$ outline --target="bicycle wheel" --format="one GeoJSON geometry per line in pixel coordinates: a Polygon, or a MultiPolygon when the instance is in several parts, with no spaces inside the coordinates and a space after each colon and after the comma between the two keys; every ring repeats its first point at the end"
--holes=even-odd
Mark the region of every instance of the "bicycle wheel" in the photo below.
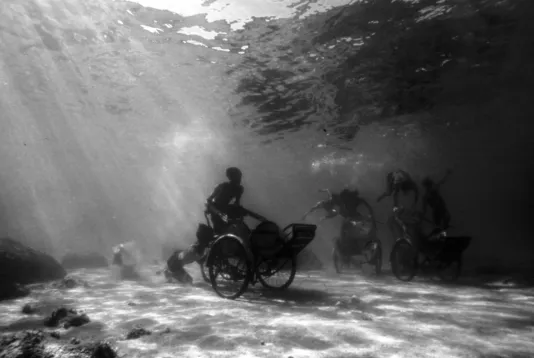
{"type": "Polygon", "coordinates": [[[283,290],[288,288],[295,278],[297,267],[296,256],[292,254],[287,257],[263,258],[259,258],[260,262],[256,270],[258,279],[265,288],[276,290],[283,290]]]}
{"type": "Polygon", "coordinates": [[[399,280],[407,282],[412,280],[416,274],[417,270],[417,253],[414,247],[410,243],[405,240],[401,240],[396,242],[392,251],[391,256],[391,264],[392,270],[394,274],[399,280]]]}
{"type": "Polygon", "coordinates": [[[210,283],[209,273],[209,269],[207,265],[206,266],[206,261],[204,257],[203,259],[199,260],[199,264],[201,273],[203,278],[205,282],[210,283]]]}
{"type": "Polygon", "coordinates": [[[217,239],[210,250],[207,261],[210,282],[214,290],[220,297],[228,299],[235,299],[241,296],[246,290],[251,279],[252,265],[250,261],[245,247],[241,241],[235,236],[225,236],[217,239]]]}

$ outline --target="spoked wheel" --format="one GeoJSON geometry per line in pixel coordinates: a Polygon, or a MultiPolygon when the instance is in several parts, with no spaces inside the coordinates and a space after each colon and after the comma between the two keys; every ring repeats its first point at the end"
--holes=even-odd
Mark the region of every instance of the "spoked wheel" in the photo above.
{"type": "Polygon", "coordinates": [[[399,280],[407,282],[412,280],[416,274],[417,270],[417,253],[415,249],[409,242],[403,240],[399,241],[395,244],[391,254],[391,264],[392,270],[394,274],[399,280]]]}
{"type": "Polygon", "coordinates": [[[375,274],[380,275],[382,271],[382,250],[380,242],[376,241],[370,241],[366,243],[363,251],[366,262],[374,266],[375,266],[375,274]]]}
{"type": "Polygon", "coordinates": [[[247,252],[243,244],[235,237],[227,236],[219,239],[215,242],[210,250],[207,261],[208,265],[209,278],[213,288],[220,297],[230,299],[235,299],[241,296],[246,290],[251,278],[252,264],[249,262],[247,252]]]}
{"type": "Polygon", "coordinates": [[[288,288],[294,280],[297,268],[296,256],[292,254],[287,257],[269,258],[262,258],[257,268],[257,274],[259,282],[266,288],[277,290],[283,290],[288,288]]]}
{"type": "Polygon", "coordinates": [[[459,277],[461,273],[462,269],[462,260],[461,256],[459,257],[453,258],[449,260],[440,262],[437,267],[437,272],[440,279],[445,282],[452,282],[456,281],[459,277]]]}
{"type": "Polygon", "coordinates": [[[210,283],[209,272],[208,266],[206,264],[206,259],[207,255],[197,262],[199,263],[199,264],[202,276],[205,282],[210,283]]]}

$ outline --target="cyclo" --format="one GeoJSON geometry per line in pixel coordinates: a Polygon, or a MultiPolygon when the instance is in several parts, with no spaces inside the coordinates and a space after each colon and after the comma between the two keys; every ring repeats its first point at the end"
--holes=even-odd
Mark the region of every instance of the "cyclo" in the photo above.
{"type": "Polygon", "coordinates": [[[381,274],[382,264],[382,245],[377,236],[376,223],[370,216],[366,217],[362,216],[356,220],[345,218],[342,227],[340,236],[334,238],[334,245],[332,255],[334,266],[337,273],[341,273],[341,268],[350,266],[351,258],[357,255],[363,255],[364,261],[360,264],[370,264],[374,266],[377,275],[381,274]]]}
{"type": "MultiPolygon", "coordinates": [[[[315,238],[316,225],[294,223],[287,226],[282,230],[274,223],[270,221],[263,221],[252,230],[248,226],[243,219],[247,216],[263,218],[257,214],[240,206],[234,206],[233,215],[227,217],[228,229],[211,243],[204,258],[201,263],[204,273],[207,269],[207,275],[214,290],[221,298],[235,299],[241,296],[247,289],[250,284],[255,285],[258,281],[263,286],[270,289],[281,290],[287,289],[293,283],[297,268],[296,256],[315,238]],[[286,274],[287,278],[283,279],[276,283],[269,281],[275,274],[286,274]]],[[[209,204],[206,211],[213,215],[222,215],[209,204]]]]}
{"type": "Polygon", "coordinates": [[[460,276],[462,268],[462,255],[469,245],[472,238],[468,236],[448,236],[447,231],[440,228],[435,228],[429,233],[423,234],[421,226],[423,220],[418,212],[409,212],[401,208],[394,208],[393,213],[393,219],[401,230],[401,234],[397,238],[390,255],[390,260],[393,273],[401,281],[410,281],[415,277],[419,270],[426,272],[430,271],[437,274],[441,280],[450,282],[454,281],[460,276]],[[448,274],[447,270],[452,268],[452,273],[448,274]],[[418,259],[421,255],[423,260],[418,259]]]}

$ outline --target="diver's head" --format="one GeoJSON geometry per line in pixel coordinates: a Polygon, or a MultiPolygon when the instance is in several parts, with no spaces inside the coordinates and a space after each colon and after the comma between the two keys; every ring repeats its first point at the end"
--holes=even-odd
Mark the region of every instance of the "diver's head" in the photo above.
{"type": "Polygon", "coordinates": [[[240,184],[242,179],[242,172],[236,167],[230,167],[226,169],[226,175],[228,179],[231,183],[238,184],[240,184]]]}

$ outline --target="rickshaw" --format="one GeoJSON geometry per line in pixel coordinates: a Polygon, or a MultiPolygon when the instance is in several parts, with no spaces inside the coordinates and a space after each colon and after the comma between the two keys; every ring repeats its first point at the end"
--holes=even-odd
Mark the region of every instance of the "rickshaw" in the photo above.
{"type": "Polygon", "coordinates": [[[376,274],[380,276],[382,269],[382,245],[376,234],[376,224],[371,217],[363,217],[359,220],[353,220],[345,219],[341,235],[334,238],[334,246],[332,252],[332,257],[335,269],[337,273],[342,273],[342,269],[349,267],[355,256],[363,256],[363,260],[360,264],[369,264],[373,266],[376,274]]]}
{"type": "Polygon", "coordinates": [[[462,256],[472,240],[470,236],[449,236],[446,229],[436,228],[426,234],[421,231],[421,224],[423,220],[417,212],[410,213],[400,208],[396,208],[393,213],[393,218],[401,229],[401,235],[397,238],[390,255],[390,259],[392,270],[397,279],[407,282],[412,280],[416,276],[419,271],[436,273],[441,280],[445,282],[452,282],[458,279],[461,274],[463,261],[462,256]]]}
{"type": "Polygon", "coordinates": [[[297,269],[296,256],[314,239],[317,225],[293,223],[280,230],[276,223],[269,221],[263,221],[251,230],[244,220],[246,216],[259,217],[260,216],[240,206],[235,216],[226,218],[229,226],[225,233],[216,237],[209,247],[200,264],[204,275],[208,278],[214,290],[221,298],[236,299],[245,293],[249,285],[255,285],[259,282],[265,288],[276,290],[283,290],[288,288],[294,280],[297,269]],[[283,274],[287,277],[278,281],[272,280],[276,274],[283,274]]]}

